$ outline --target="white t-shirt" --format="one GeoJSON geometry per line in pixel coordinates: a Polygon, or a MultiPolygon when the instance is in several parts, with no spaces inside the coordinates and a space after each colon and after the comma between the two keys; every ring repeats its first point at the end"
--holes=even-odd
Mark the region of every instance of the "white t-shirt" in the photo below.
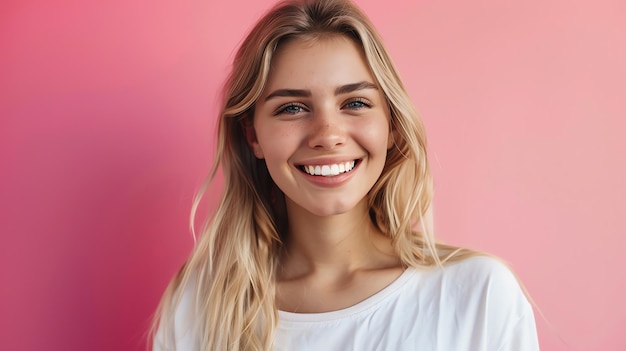
{"type": "MultiPolygon", "coordinates": [[[[406,350],[445,351],[461,350],[482,351],[533,351],[539,349],[533,312],[516,279],[507,267],[495,259],[487,257],[473,257],[438,268],[420,269],[409,268],[397,279],[381,291],[357,304],[341,310],[322,313],[292,313],[279,311],[279,322],[275,343],[275,351],[332,351],[406,350]]],[[[183,325],[191,322],[186,318],[189,302],[184,298],[193,294],[185,294],[176,316],[177,350],[193,351],[200,350],[192,333],[182,331],[183,325]]],[[[155,350],[169,350],[161,346],[155,339],[155,350]]]]}

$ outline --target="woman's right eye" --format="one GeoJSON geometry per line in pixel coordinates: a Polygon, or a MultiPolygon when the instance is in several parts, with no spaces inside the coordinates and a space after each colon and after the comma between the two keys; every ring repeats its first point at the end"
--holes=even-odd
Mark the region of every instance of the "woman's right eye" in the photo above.
{"type": "Polygon", "coordinates": [[[290,115],[294,115],[302,112],[305,111],[305,107],[303,105],[294,103],[289,103],[281,106],[276,110],[275,115],[286,114],[290,115]]]}

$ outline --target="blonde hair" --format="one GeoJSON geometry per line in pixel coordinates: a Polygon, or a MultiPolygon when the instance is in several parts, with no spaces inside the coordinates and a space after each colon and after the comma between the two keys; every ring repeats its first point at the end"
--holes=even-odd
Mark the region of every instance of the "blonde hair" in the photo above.
{"type": "MultiPolygon", "coordinates": [[[[293,38],[313,38],[339,34],[349,37],[361,47],[374,77],[384,93],[389,105],[395,146],[389,150],[383,172],[369,194],[370,216],[374,224],[390,238],[403,264],[408,267],[437,267],[450,260],[458,260],[477,253],[437,242],[432,235],[430,210],[433,193],[432,180],[427,160],[425,129],[379,36],[366,16],[352,2],[341,0],[296,0],[279,3],[260,20],[243,42],[234,59],[232,71],[224,87],[223,106],[219,121],[217,154],[209,182],[221,167],[224,177],[224,189],[216,211],[204,230],[191,256],[167,288],[157,311],[153,329],[159,326],[162,336],[172,338],[175,313],[185,286],[193,286],[194,314],[192,324],[202,350],[271,350],[278,319],[275,297],[275,272],[286,231],[287,220],[284,207],[284,196],[271,179],[264,162],[255,157],[246,142],[244,126],[253,119],[255,103],[265,88],[274,51],[284,42],[293,38]]],[[[197,210],[202,191],[196,198],[192,213],[197,210]]]]}

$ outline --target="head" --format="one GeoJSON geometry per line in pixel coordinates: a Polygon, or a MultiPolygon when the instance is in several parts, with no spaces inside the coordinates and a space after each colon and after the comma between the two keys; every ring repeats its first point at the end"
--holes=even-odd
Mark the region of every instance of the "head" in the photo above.
{"type": "Polygon", "coordinates": [[[371,218],[381,231],[393,238],[400,232],[410,232],[412,228],[429,207],[432,195],[431,180],[426,159],[425,132],[395,68],[371,22],[354,4],[345,0],[297,0],[280,3],[260,20],[242,44],[235,57],[231,74],[224,89],[224,104],[219,125],[218,163],[222,166],[225,173],[226,187],[225,191],[249,197],[254,201],[254,218],[264,229],[260,239],[271,245],[285,234],[284,196],[270,176],[264,160],[257,157],[247,141],[254,118],[255,108],[267,85],[275,55],[288,43],[297,40],[315,41],[334,36],[341,36],[355,43],[362,54],[374,80],[384,96],[388,110],[393,142],[387,153],[383,171],[368,195],[371,218]]]}

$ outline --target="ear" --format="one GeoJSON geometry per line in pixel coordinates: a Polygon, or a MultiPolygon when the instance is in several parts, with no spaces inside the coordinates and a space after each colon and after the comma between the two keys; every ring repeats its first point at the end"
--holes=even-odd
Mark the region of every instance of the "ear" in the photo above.
{"type": "Polygon", "coordinates": [[[253,121],[249,119],[245,119],[241,123],[247,143],[253,153],[257,158],[262,159],[264,158],[263,152],[257,139],[256,133],[254,128],[253,121]]]}

